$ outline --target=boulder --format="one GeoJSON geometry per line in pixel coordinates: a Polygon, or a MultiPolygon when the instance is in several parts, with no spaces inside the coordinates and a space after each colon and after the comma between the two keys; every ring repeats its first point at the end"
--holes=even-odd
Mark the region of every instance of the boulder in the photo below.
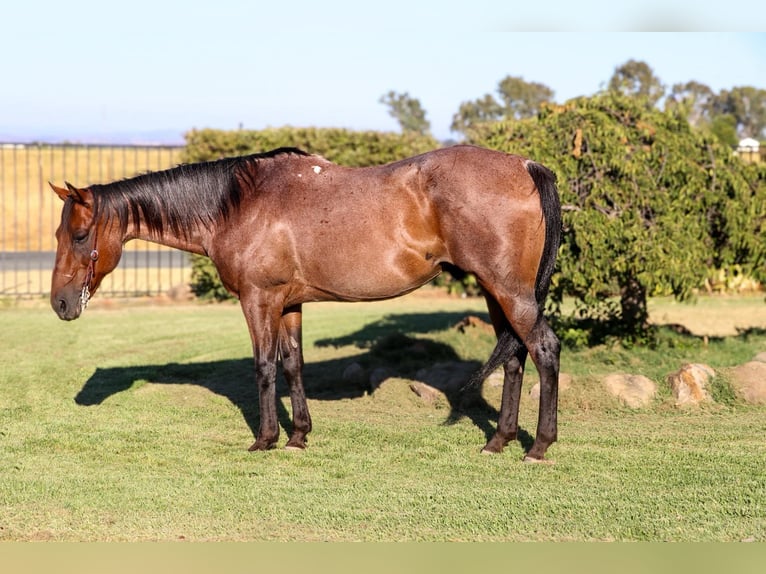
{"type": "Polygon", "coordinates": [[[189,284],[183,283],[172,286],[167,292],[167,296],[173,301],[179,302],[182,301],[193,301],[195,297],[189,284]]]}
{"type": "Polygon", "coordinates": [[[703,402],[708,402],[713,401],[708,390],[710,381],[715,377],[716,373],[710,366],[700,363],[684,364],[680,370],[667,376],[668,383],[670,384],[672,394],[675,399],[675,406],[696,405],[703,402]]]}
{"type": "Polygon", "coordinates": [[[604,386],[609,393],[630,408],[640,408],[649,404],[656,394],[656,385],[653,381],[642,375],[622,374],[609,374],[603,380],[604,386]]]}
{"type": "MultiPolygon", "coordinates": [[[[570,389],[573,379],[572,375],[565,373],[559,373],[559,393],[562,393],[570,389]]],[[[538,381],[530,390],[529,394],[530,398],[537,400],[540,395],[540,384],[538,381]]]]}
{"type": "Polygon", "coordinates": [[[420,369],[415,376],[416,381],[410,384],[410,389],[427,404],[439,408],[445,404],[458,405],[458,408],[469,408],[482,404],[481,391],[481,386],[466,387],[466,384],[478,368],[475,362],[447,361],[438,363],[429,368],[420,369]]]}
{"type": "Polygon", "coordinates": [[[490,334],[494,334],[494,329],[492,325],[484,321],[476,316],[470,315],[465,317],[452,327],[459,332],[465,334],[472,331],[484,332],[490,334]]]}
{"type": "Polygon", "coordinates": [[[415,378],[419,381],[448,395],[453,395],[459,392],[477,369],[476,363],[455,361],[438,362],[431,367],[421,369],[416,373],[415,378]]]}
{"type": "Polygon", "coordinates": [[[410,383],[409,388],[428,405],[435,406],[443,403],[448,405],[448,399],[444,393],[431,386],[421,382],[417,381],[410,383]]]}
{"type": "Polygon", "coordinates": [[[353,362],[344,369],[342,376],[342,380],[346,383],[353,385],[362,387],[367,383],[367,379],[365,377],[365,372],[363,367],[357,362],[353,362]]]}
{"type": "Polygon", "coordinates": [[[504,369],[498,369],[489,375],[485,382],[485,385],[491,388],[496,388],[504,386],[504,369]]]}
{"type": "Polygon", "coordinates": [[[766,363],[758,360],[754,360],[734,368],[731,372],[730,383],[736,394],[745,401],[752,404],[766,404],[766,363]]]}
{"type": "Polygon", "coordinates": [[[370,389],[374,390],[382,384],[386,380],[393,377],[396,377],[396,372],[391,369],[387,367],[377,367],[370,373],[369,380],[370,389]]]}

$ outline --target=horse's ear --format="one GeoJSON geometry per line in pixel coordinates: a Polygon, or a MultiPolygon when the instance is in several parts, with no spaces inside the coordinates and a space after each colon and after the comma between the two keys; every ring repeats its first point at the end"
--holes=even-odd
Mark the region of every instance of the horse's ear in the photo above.
{"type": "Polygon", "coordinates": [[[91,191],[87,189],[81,189],[77,188],[68,182],[65,181],[66,189],[57,186],[50,182],[49,185],[62,201],[66,201],[68,198],[72,198],[75,202],[87,207],[93,207],[93,196],[91,191]]]}
{"type": "Polygon", "coordinates": [[[93,204],[92,199],[92,193],[87,189],[81,189],[77,188],[70,183],[65,181],[68,191],[68,197],[72,197],[75,202],[81,204],[86,207],[92,207],[93,204]]]}
{"type": "Polygon", "coordinates": [[[49,181],[49,185],[51,188],[58,196],[63,202],[68,198],[70,194],[68,190],[57,186],[53,184],[53,183],[49,181]]]}

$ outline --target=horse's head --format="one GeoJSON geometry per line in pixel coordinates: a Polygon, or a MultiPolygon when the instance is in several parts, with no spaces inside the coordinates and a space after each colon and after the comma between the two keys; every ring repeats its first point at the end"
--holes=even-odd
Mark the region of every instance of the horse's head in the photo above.
{"type": "Polygon", "coordinates": [[[99,212],[94,195],[89,189],[79,189],[68,183],[65,189],[50,184],[55,193],[64,201],[61,222],[56,232],[58,245],[52,278],[51,295],[51,305],[61,319],[70,320],[78,318],[87,304],[89,298],[96,290],[104,277],[115,268],[119,261],[122,251],[122,242],[118,227],[104,214],[99,212]]]}

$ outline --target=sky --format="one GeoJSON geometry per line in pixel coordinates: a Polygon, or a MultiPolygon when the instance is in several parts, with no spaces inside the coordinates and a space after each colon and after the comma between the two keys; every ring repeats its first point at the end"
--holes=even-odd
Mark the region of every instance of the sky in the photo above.
{"type": "Polygon", "coordinates": [[[762,1],[748,0],[702,8],[698,0],[622,2],[598,0],[527,2],[514,0],[362,1],[320,0],[251,1],[239,0],[136,0],[112,2],[86,0],[24,1],[5,2],[0,12],[0,141],[58,140],[181,143],[183,133],[193,128],[258,129],[288,125],[395,131],[399,126],[378,99],[390,90],[405,92],[420,100],[437,139],[457,137],[448,129],[460,103],[494,92],[499,81],[509,74],[550,86],[558,103],[580,95],[591,95],[605,86],[616,67],[630,59],[644,60],[667,86],[696,79],[717,91],[743,85],[766,88],[766,34],[752,31],[765,28],[762,1]]]}

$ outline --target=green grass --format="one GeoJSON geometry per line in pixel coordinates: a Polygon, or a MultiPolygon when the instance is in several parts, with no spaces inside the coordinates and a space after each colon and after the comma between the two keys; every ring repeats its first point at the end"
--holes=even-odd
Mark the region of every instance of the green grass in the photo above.
{"type": "MultiPolygon", "coordinates": [[[[573,389],[561,395],[559,441],[548,451],[554,465],[524,465],[522,445],[514,443],[499,457],[478,453],[495,421],[500,389],[484,387],[485,408],[477,408],[448,425],[452,413],[449,404],[425,405],[409,390],[407,379],[390,379],[375,393],[341,381],[341,373],[352,360],[369,370],[382,365],[397,368],[375,343],[394,331],[435,342],[427,347],[434,356],[482,361],[492,348],[492,338],[482,333],[461,334],[450,327],[466,314],[484,314],[481,301],[413,296],[395,302],[306,306],[304,323],[307,387],[315,429],[306,452],[248,453],[258,415],[250,368],[250,343],[239,307],[227,304],[174,307],[113,304],[97,299],[79,321],[64,324],[43,306],[0,308],[0,540],[463,540],[467,541],[578,540],[766,541],[766,408],[743,405],[727,390],[725,370],[766,348],[766,335],[754,329],[746,336],[708,340],[666,335],[671,343],[660,350],[605,348],[563,352],[562,369],[574,375],[573,389]],[[725,401],[698,409],[676,410],[663,377],[686,361],[705,361],[724,373],[718,383],[725,401]],[[602,395],[599,379],[604,373],[627,370],[656,379],[662,392],[650,408],[633,411],[602,395]]],[[[531,367],[522,400],[521,427],[534,435],[537,405],[526,394],[536,377],[531,367]]],[[[402,362],[405,376],[435,358],[429,354],[402,362]]],[[[281,424],[288,426],[289,401],[281,384],[281,424]]],[[[717,304],[705,301],[687,312],[714,313],[717,304]]]]}

